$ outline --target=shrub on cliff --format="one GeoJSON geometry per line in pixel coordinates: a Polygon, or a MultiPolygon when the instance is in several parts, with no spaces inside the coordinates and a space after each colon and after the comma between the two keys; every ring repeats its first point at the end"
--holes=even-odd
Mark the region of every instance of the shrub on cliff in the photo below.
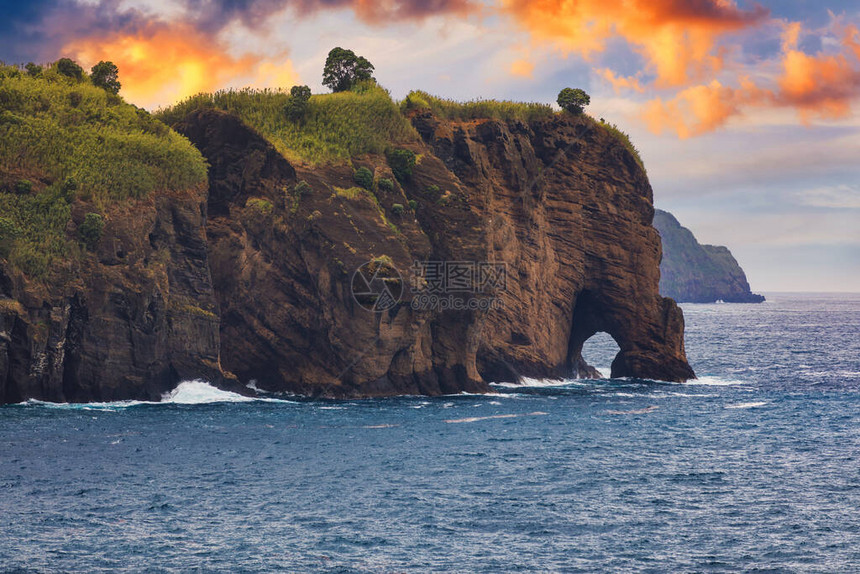
{"type": "Polygon", "coordinates": [[[373,79],[374,66],[365,58],[357,55],[351,50],[335,47],[328,53],[323,72],[323,85],[327,86],[334,92],[341,92],[349,90],[358,82],[373,79]]]}
{"type": "Polygon", "coordinates": [[[398,203],[393,203],[395,204],[392,204],[391,210],[394,215],[402,215],[405,209],[403,205],[398,203]]]}
{"type": "Polygon", "coordinates": [[[5,258],[9,256],[13,242],[21,235],[21,231],[17,224],[9,218],[5,217],[0,217],[0,258],[5,258]]]}
{"type": "Polygon", "coordinates": [[[25,65],[25,69],[31,77],[37,77],[42,74],[43,68],[41,65],[34,64],[33,62],[30,62],[25,65]]]}
{"type": "Polygon", "coordinates": [[[254,209],[264,215],[268,215],[272,213],[273,209],[273,206],[271,202],[265,199],[259,198],[251,198],[246,201],[246,206],[254,209]]]}
{"type": "Polygon", "coordinates": [[[94,250],[102,236],[105,223],[103,217],[96,213],[87,213],[84,220],[78,228],[78,233],[79,237],[88,250],[94,250]]]}
{"type": "Polygon", "coordinates": [[[15,183],[15,192],[20,195],[27,195],[31,193],[32,189],[32,182],[26,179],[22,179],[15,183]]]}
{"type": "Polygon", "coordinates": [[[396,179],[402,184],[406,182],[411,178],[416,162],[416,154],[410,150],[401,148],[391,150],[386,154],[388,163],[396,179]]]}
{"type": "Polygon", "coordinates": [[[356,184],[367,190],[372,190],[373,188],[374,177],[372,172],[366,167],[359,167],[354,173],[353,177],[356,184]]]}
{"type": "Polygon", "coordinates": [[[394,183],[391,179],[385,178],[381,178],[377,183],[379,189],[385,192],[390,192],[394,190],[394,183]]]}
{"type": "Polygon", "coordinates": [[[575,115],[584,113],[584,107],[590,104],[590,96],[583,90],[578,88],[574,89],[570,88],[563,88],[560,92],[557,99],[557,103],[562,109],[575,115]]]}
{"type": "Polygon", "coordinates": [[[310,87],[302,85],[303,86],[293,86],[290,91],[290,96],[285,106],[285,115],[292,121],[297,121],[303,118],[307,112],[311,95],[310,87]]]}
{"type": "Polygon", "coordinates": [[[118,94],[121,84],[118,79],[118,68],[112,61],[101,61],[91,68],[91,81],[94,86],[99,87],[112,94],[118,94]]]}
{"type": "Polygon", "coordinates": [[[60,58],[55,64],[56,71],[60,74],[78,81],[82,81],[84,77],[84,69],[72,60],[68,58],[60,58]]]}
{"type": "Polygon", "coordinates": [[[303,196],[312,193],[312,189],[310,185],[305,181],[301,179],[294,187],[294,191],[297,196],[303,196]]]}

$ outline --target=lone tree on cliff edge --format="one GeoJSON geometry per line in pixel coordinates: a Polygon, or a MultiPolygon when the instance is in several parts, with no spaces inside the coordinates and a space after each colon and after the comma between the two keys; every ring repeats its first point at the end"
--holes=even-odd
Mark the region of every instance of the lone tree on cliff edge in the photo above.
{"type": "Polygon", "coordinates": [[[374,66],[365,58],[357,55],[351,50],[335,47],[328,54],[323,72],[323,84],[328,87],[334,92],[340,92],[349,90],[359,81],[373,79],[374,66]]]}
{"type": "Polygon", "coordinates": [[[103,89],[113,94],[118,94],[122,84],[118,80],[118,68],[112,61],[101,61],[91,68],[91,80],[94,85],[103,89]]]}
{"type": "Polygon", "coordinates": [[[564,88],[558,95],[557,104],[563,109],[575,115],[582,114],[585,106],[590,105],[590,96],[584,90],[580,89],[564,88]]]}

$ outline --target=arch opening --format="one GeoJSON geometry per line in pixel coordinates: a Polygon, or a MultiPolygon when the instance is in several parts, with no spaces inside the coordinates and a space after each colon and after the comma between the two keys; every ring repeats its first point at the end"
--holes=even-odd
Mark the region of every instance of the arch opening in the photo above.
{"type": "Polygon", "coordinates": [[[613,337],[605,331],[601,331],[596,333],[585,341],[580,352],[580,356],[583,363],[598,371],[603,378],[609,378],[611,375],[611,364],[620,351],[620,347],[613,337]]]}
{"type": "Polygon", "coordinates": [[[623,340],[619,340],[617,336],[624,329],[617,329],[611,313],[607,313],[605,303],[599,293],[585,290],[578,294],[574,308],[571,331],[568,346],[568,356],[567,363],[570,376],[577,378],[601,378],[608,375],[613,361],[624,348],[623,340]],[[588,355],[583,353],[584,344],[590,340],[588,355]],[[600,371],[586,361],[586,357],[592,361],[596,361],[600,371]]]}

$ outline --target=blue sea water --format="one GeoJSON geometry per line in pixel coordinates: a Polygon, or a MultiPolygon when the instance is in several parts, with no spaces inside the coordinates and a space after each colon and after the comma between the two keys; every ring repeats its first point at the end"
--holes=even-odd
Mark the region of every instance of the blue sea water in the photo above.
{"type": "MultiPolygon", "coordinates": [[[[344,401],[246,400],[195,382],[185,383],[163,404],[120,403],[80,405],[22,404],[0,408],[0,571],[29,572],[518,572],[860,572],[860,295],[773,295],[762,305],[685,305],[688,356],[701,379],[688,385],[633,380],[534,382],[527,388],[498,387],[498,395],[344,401]]],[[[586,359],[606,369],[615,350],[611,339],[596,337],[586,347],[586,359]]]]}

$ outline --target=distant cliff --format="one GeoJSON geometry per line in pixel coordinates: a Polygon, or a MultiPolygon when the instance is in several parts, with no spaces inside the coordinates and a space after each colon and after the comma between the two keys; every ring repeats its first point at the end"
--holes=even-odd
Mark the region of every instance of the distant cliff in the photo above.
{"type": "Polygon", "coordinates": [[[661,294],[678,302],[708,303],[720,300],[727,302],[744,303],[759,303],[765,300],[763,296],[752,293],[744,272],[729,250],[723,246],[701,245],[690,231],[681,225],[672,214],[658,209],[655,213],[653,224],[661,235],[663,248],[663,256],[660,266],[661,277],[659,286],[661,294]]]}

